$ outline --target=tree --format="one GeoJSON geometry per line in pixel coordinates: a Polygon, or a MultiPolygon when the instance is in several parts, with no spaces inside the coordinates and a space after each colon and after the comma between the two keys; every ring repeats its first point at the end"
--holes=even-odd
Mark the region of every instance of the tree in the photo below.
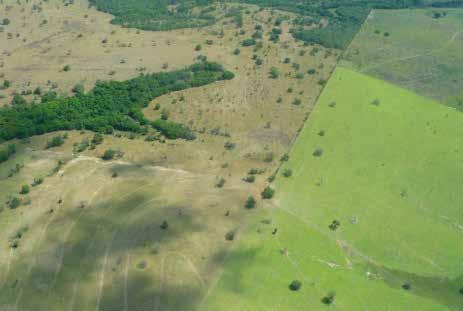
{"type": "Polygon", "coordinates": [[[253,196],[249,196],[246,201],[245,204],[245,208],[250,209],[254,208],[256,205],[256,201],[253,196]]]}
{"type": "Polygon", "coordinates": [[[3,23],[1,24],[5,26],[10,24],[10,20],[7,18],[3,18],[2,22],[3,23]]]}
{"type": "Polygon", "coordinates": [[[269,77],[272,79],[277,79],[279,76],[279,70],[275,67],[271,67],[270,71],[269,72],[269,77]]]}
{"type": "Polygon", "coordinates": [[[20,194],[28,194],[30,192],[30,188],[29,185],[25,184],[26,185],[23,185],[20,191],[20,194]]]}
{"type": "Polygon", "coordinates": [[[294,291],[298,291],[301,288],[302,284],[299,280],[293,280],[289,285],[290,290],[294,291]]]}
{"type": "Polygon", "coordinates": [[[165,219],[160,226],[161,229],[164,230],[168,229],[168,223],[165,219]]]}
{"type": "Polygon", "coordinates": [[[312,68],[310,69],[306,72],[310,75],[314,75],[316,72],[316,70],[312,68]]]}
{"type": "Polygon", "coordinates": [[[269,186],[265,187],[263,191],[261,193],[261,197],[264,199],[270,199],[274,196],[275,190],[269,186]]]}

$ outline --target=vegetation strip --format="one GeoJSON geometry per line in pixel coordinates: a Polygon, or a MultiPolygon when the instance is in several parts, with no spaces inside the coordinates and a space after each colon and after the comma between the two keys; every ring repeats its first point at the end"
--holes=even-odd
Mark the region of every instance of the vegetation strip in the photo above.
{"type": "Polygon", "coordinates": [[[21,104],[0,108],[0,142],[16,138],[24,138],[60,130],[86,129],[88,130],[110,132],[114,130],[129,131],[140,133],[147,133],[149,124],[170,139],[180,138],[193,139],[194,135],[188,127],[168,120],[160,119],[150,123],[144,116],[141,109],[147,106],[152,99],[170,92],[206,85],[216,81],[232,79],[234,74],[226,70],[219,64],[205,61],[201,61],[184,69],[163,73],[157,73],[144,75],[125,81],[118,81],[100,82],[87,94],[82,93],[72,97],[56,98],[37,105],[21,104]]]}

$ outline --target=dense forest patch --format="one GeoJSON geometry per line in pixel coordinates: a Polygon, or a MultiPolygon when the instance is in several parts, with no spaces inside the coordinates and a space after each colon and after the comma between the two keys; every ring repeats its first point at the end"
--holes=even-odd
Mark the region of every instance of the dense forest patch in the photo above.
{"type": "Polygon", "coordinates": [[[140,133],[146,133],[151,125],[168,138],[180,138],[191,139],[195,137],[189,129],[182,125],[166,120],[156,121],[151,124],[144,116],[140,109],[147,106],[150,100],[170,92],[201,86],[220,80],[232,79],[234,75],[216,63],[201,61],[185,69],[162,73],[147,74],[125,81],[118,81],[98,82],[94,88],[86,94],[79,93],[72,97],[55,98],[40,104],[21,104],[0,108],[0,142],[16,138],[23,138],[60,130],[85,129],[89,130],[109,132],[113,130],[130,131],[140,133]]]}

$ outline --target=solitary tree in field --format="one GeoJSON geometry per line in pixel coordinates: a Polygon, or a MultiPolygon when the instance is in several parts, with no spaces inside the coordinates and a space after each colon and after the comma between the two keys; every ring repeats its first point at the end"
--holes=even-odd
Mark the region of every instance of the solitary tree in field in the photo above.
{"type": "Polygon", "coordinates": [[[302,285],[301,281],[297,280],[293,280],[289,285],[290,290],[294,291],[298,291],[301,287],[302,285]]]}
{"type": "Polygon", "coordinates": [[[250,209],[254,208],[256,205],[256,200],[253,198],[255,197],[249,196],[245,203],[245,208],[250,209]]]}
{"type": "Polygon", "coordinates": [[[274,196],[275,190],[269,186],[265,187],[263,191],[261,193],[261,197],[264,199],[270,199],[274,196]]]}

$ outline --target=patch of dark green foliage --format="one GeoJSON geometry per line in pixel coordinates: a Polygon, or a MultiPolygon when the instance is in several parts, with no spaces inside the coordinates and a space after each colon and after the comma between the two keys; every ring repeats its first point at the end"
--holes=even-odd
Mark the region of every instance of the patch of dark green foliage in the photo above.
{"type": "Polygon", "coordinates": [[[151,125],[167,138],[173,139],[178,138],[193,139],[194,135],[190,129],[173,121],[159,120],[151,122],[145,118],[142,112],[142,108],[146,107],[152,99],[170,92],[206,85],[216,81],[232,79],[234,74],[224,69],[220,64],[204,61],[200,61],[184,69],[168,72],[164,72],[142,75],[126,81],[115,81],[97,82],[96,86],[88,93],[70,97],[59,97],[38,105],[27,104],[0,108],[0,142],[16,138],[24,138],[60,130],[88,130],[104,132],[109,132],[113,129],[138,133],[146,133],[146,127],[151,125]]]}

